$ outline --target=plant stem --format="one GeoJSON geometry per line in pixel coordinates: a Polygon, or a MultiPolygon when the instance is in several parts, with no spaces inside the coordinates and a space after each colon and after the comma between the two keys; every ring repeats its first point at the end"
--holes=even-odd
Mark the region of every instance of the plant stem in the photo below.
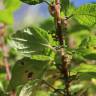
{"type": "Polygon", "coordinates": [[[6,25],[4,23],[0,23],[0,47],[3,53],[3,62],[5,66],[6,72],[6,79],[9,80],[11,79],[10,66],[8,62],[8,54],[9,50],[6,44],[5,43],[6,28],[6,25]]]}
{"type": "Polygon", "coordinates": [[[16,91],[14,89],[10,94],[10,96],[16,96],[16,91]]]}
{"type": "MultiPolygon", "coordinates": [[[[6,30],[7,32],[6,28],[6,24],[2,23],[0,23],[0,49],[2,50],[3,54],[3,61],[2,59],[4,66],[5,64],[6,74],[6,78],[9,82],[11,79],[11,74],[10,69],[10,65],[8,61],[9,51],[9,47],[8,49],[6,42],[5,44],[5,40],[6,36],[5,38],[6,34],[6,30]]],[[[11,91],[13,92],[9,95],[12,96],[16,96],[16,92],[15,91],[11,91]]]]}
{"type": "MultiPolygon", "coordinates": [[[[62,72],[64,76],[65,80],[66,79],[64,83],[65,83],[65,87],[64,91],[66,91],[65,95],[66,93],[66,95],[63,96],[72,96],[70,95],[69,86],[70,88],[69,79],[69,74],[67,64],[67,59],[65,55],[65,52],[63,46],[64,44],[62,32],[62,26],[60,14],[60,0],[55,0],[55,4],[56,4],[55,8],[55,12],[56,16],[55,17],[56,31],[56,35],[58,36],[58,40],[61,47],[60,50],[61,59],[62,63],[62,72]]],[[[65,29],[64,31],[66,31],[65,29]]]]}

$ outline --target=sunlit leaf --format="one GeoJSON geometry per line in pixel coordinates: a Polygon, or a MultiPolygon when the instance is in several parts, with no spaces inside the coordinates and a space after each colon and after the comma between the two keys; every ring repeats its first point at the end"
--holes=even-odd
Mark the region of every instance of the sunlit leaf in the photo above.
{"type": "Polygon", "coordinates": [[[45,61],[46,60],[52,60],[52,58],[48,56],[42,55],[32,55],[32,59],[45,61]]]}
{"type": "Polygon", "coordinates": [[[23,30],[17,31],[16,34],[13,35],[13,38],[15,42],[16,47],[20,52],[25,53],[33,54],[36,53],[40,54],[41,53],[42,55],[42,51],[44,54],[44,50],[48,49],[48,47],[51,47],[50,42],[49,38],[50,39],[51,39],[48,35],[47,31],[44,30],[38,27],[31,27],[33,28],[29,27],[31,28],[26,28],[23,30]]]}
{"type": "Polygon", "coordinates": [[[5,9],[11,12],[15,11],[18,7],[19,8],[21,3],[20,0],[4,0],[4,3],[5,9]]]}
{"type": "Polygon", "coordinates": [[[96,72],[96,65],[86,64],[80,64],[80,65],[72,69],[72,72],[96,72]]]}
{"type": "Polygon", "coordinates": [[[77,73],[78,77],[78,79],[83,80],[91,80],[92,78],[96,78],[96,65],[86,64],[80,64],[80,65],[74,68],[72,68],[72,72],[73,72],[77,73]]]}
{"type": "Polygon", "coordinates": [[[2,22],[6,24],[13,24],[13,14],[9,11],[5,10],[1,10],[0,13],[0,22],[2,22]]]}
{"type": "Polygon", "coordinates": [[[41,81],[37,79],[35,80],[33,80],[24,85],[19,94],[19,96],[36,96],[37,91],[40,89],[41,83],[40,85],[41,81]]]}
{"type": "Polygon", "coordinates": [[[85,4],[87,5],[83,5],[78,8],[75,10],[74,10],[73,14],[78,21],[82,24],[87,26],[91,26],[95,24],[96,22],[96,4],[85,4]]]}

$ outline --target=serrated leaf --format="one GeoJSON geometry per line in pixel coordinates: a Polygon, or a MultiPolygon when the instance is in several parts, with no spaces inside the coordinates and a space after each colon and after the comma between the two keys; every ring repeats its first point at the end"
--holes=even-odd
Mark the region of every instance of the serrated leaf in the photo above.
{"type": "Polygon", "coordinates": [[[82,24],[87,26],[91,26],[95,24],[96,22],[96,4],[85,4],[87,5],[83,5],[78,8],[76,10],[75,9],[73,14],[76,19],[82,24]]]}
{"type": "Polygon", "coordinates": [[[50,47],[50,43],[49,40],[50,42],[49,37],[47,31],[44,30],[38,27],[31,27],[33,28],[29,27],[31,28],[26,28],[23,30],[19,30],[21,31],[15,32],[17,33],[13,35],[13,39],[15,42],[16,47],[20,52],[25,53],[34,54],[35,53],[42,54],[43,51],[43,54],[45,49],[46,51],[49,45],[50,47]]]}
{"type": "Polygon", "coordinates": [[[57,44],[58,43],[54,40],[55,39],[51,37],[55,34],[55,30],[54,19],[52,18],[47,18],[49,19],[45,20],[41,23],[40,24],[39,26],[41,26],[39,27],[47,31],[48,35],[50,39],[50,45],[52,46],[56,46],[57,44]]]}
{"type": "Polygon", "coordinates": [[[65,15],[67,15],[68,7],[69,9],[70,0],[61,0],[61,10],[63,10],[65,15]]]}
{"type": "Polygon", "coordinates": [[[44,61],[32,59],[28,58],[30,57],[25,57],[17,61],[13,67],[12,72],[12,77],[9,84],[8,89],[8,91],[15,90],[17,86],[23,85],[27,83],[28,81],[32,80],[39,79],[43,78],[44,73],[46,72],[46,68],[48,68],[49,64],[48,62],[50,61],[44,61]]]}
{"type": "Polygon", "coordinates": [[[32,5],[38,4],[43,2],[45,0],[21,0],[22,2],[32,5]]]}

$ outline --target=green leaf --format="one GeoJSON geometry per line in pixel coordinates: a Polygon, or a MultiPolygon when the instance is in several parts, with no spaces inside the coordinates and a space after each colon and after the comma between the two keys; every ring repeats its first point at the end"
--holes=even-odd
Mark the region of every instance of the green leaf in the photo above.
{"type": "Polygon", "coordinates": [[[32,55],[32,59],[45,61],[46,60],[52,60],[52,58],[48,56],[42,55],[32,55]]]}
{"type": "Polygon", "coordinates": [[[75,73],[79,72],[77,73],[82,72],[96,72],[96,65],[93,65],[89,64],[91,65],[87,64],[80,64],[80,65],[72,69],[72,72],[77,72],[75,73]]]}
{"type": "Polygon", "coordinates": [[[90,35],[88,38],[88,36],[84,38],[81,42],[79,46],[79,48],[87,48],[89,46],[89,42],[91,42],[91,40],[90,35]]]}
{"type": "Polygon", "coordinates": [[[56,35],[55,34],[55,30],[54,19],[52,18],[47,18],[49,19],[42,21],[44,22],[41,22],[39,26],[41,26],[39,27],[47,31],[49,38],[50,38],[50,42],[51,46],[56,46],[57,44],[57,43],[52,36],[56,35]]]}
{"type": "Polygon", "coordinates": [[[7,10],[1,10],[0,13],[0,22],[2,22],[6,24],[13,24],[13,14],[7,10]]]}
{"type": "MultiPolygon", "coordinates": [[[[71,18],[73,19],[70,19],[70,22],[67,30],[69,30],[67,31],[71,34],[74,33],[72,34],[76,33],[80,33],[82,31],[88,30],[89,32],[90,28],[90,27],[80,24],[75,18],[71,18]]],[[[68,16],[70,16],[69,14],[68,16]]],[[[84,32],[83,31],[83,33],[84,33],[84,32]]],[[[88,32],[87,31],[87,33],[88,33],[88,32]]]]}
{"type": "Polygon", "coordinates": [[[41,90],[43,91],[40,90],[39,92],[38,90],[36,96],[49,96],[48,92],[41,90]]]}
{"type": "Polygon", "coordinates": [[[78,77],[78,79],[83,80],[91,80],[92,78],[96,78],[96,65],[86,64],[81,64],[77,66],[78,67],[73,68],[71,72],[76,73],[77,73],[78,77]]]}
{"type": "Polygon", "coordinates": [[[38,27],[34,26],[35,27],[26,28],[23,30],[19,30],[21,31],[15,32],[17,33],[13,35],[13,39],[15,42],[16,48],[17,48],[19,52],[23,53],[34,54],[35,53],[40,54],[44,53],[44,50],[48,50],[48,47],[51,46],[49,40],[50,42],[49,38],[50,38],[48,35],[47,31],[44,30],[38,27]]]}
{"type": "MultiPolygon", "coordinates": [[[[82,89],[83,89],[84,85],[82,84],[73,84],[75,85],[71,85],[71,89],[70,87],[72,94],[77,93],[82,89]]],[[[73,94],[72,96],[74,96],[73,94]]]]}
{"type": "Polygon", "coordinates": [[[74,62],[75,60],[75,63],[79,63],[83,61],[84,63],[85,59],[80,53],[74,53],[76,54],[72,54],[72,58],[74,62]]]}
{"type": "Polygon", "coordinates": [[[21,0],[22,2],[32,5],[38,4],[43,2],[45,0],[21,0]]]}
{"type": "Polygon", "coordinates": [[[92,60],[96,60],[96,53],[91,53],[84,56],[86,59],[92,60]]]}
{"type": "Polygon", "coordinates": [[[20,0],[4,0],[4,3],[5,9],[11,12],[15,11],[18,7],[19,8],[21,3],[20,0]]]}
{"type": "Polygon", "coordinates": [[[15,90],[17,86],[26,84],[28,81],[38,79],[42,79],[44,75],[44,74],[46,71],[47,68],[48,70],[49,63],[48,59],[47,61],[43,61],[39,60],[31,59],[29,57],[25,57],[17,61],[13,67],[12,72],[12,77],[8,87],[8,91],[13,90],[15,90]]]}
{"type": "Polygon", "coordinates": [[[96,22],[96,4],[85,4],[87,5],[83,5],[78,8],[76,10],[75,9],[73,14],[76,19],[82,24],[87,26],[91,26],[95,24],[96,22]]]}
{"type": "MultiPolygon", "coordinates": [[[[69,4],[68,4],[68,9],[66,9],[66,16],[72,16],[72,15],[75,9],[75,6],[72,3],[69,2],[69,4]]],[[[69,0],[70,1],[70,0],[69,0]]],[[[68,1],[67,2],[68,2],[68,1]]],[[[62,10],[63,11],[63,10],[62,10]]],[[[65,12],[65,11],[64,12],[65,12]]]]}
{"type": "Polygon", "coordinates": [[[69,9],[70,0],[61,0],[61,10],[64,10],[64,14],[67,15],[68,7],[69,9]]]}
{"type": "Polygon", "coordinates": [[[7,94],[0,89],[0,96],[8,96],[8,94],[7,94]]]}
{"type": "Polygon", "coordinates": [[[55,30],[54,19],[52,18],[47,18],[49,19],[45,20],[41,23],[40,24],[40,28],[44,29],[45,30],[49,32],[47,33],[53,33],[54,32],[55,34],[55,30]]]}
{"type": "MultiPolygon", "coordinates": [[[[41,80],[35,79],[37,80],[31,80],[33,81],[29,82],[23,86],[23,87],[20,92],[18,96],[36,96],[38,90],[39,90],[41,86],[40,82],[41,84],[41,80]]],[[[17,96],[17,95],[16,94],[16,96],[17,96]]]]}
{"type": "Polygon", "coordinates": [[[20,5],[20,1],[18,0],[3,0],[4,5],[4,9],[2,10],[0,10],[0,22],[2,22],[6,24],[10,24],[8,25],[13,24],[13,13],[20,5]]]}
{"type": "Polygon", "coordinates": [[[81,80],[92,80],[90,79],[95,78],[96,80],[96,72],[85,72],[83,73],[78,73],[80,81],[81,80]]]}

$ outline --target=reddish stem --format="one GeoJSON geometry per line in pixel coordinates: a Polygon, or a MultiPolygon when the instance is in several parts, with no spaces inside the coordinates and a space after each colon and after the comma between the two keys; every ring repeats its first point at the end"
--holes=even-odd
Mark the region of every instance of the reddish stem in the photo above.
{"type": "Polygon", "coordinates": [[[16,96],[16,92],[17,91],[13,90],[10,95],[11,96],[16,96]]]}
{"type": "Polygon", "coordinates": [[[0,47],[3,53],[3,62],[5,66],[6,70],[6,79],[9,80],[11,79],[10,67],[8,61],[8,51],[9,51],[6,44],[5,43],[5,39],[6,29],[6,25],[2,23],[0,23],[0,47]]]}
{"type": "MultiPolygon", "coordinates": [[[[63,67],[62,70],[65,80],[66,78],[65,83],[65,89],[64,92],[66,89],[66,96],[72,96],[70,95],[69,86],[70,88],[69,79],[69,73],[68,75],[69,71],[68,73],[67,59],[64,51],[63,44],[64,46],[63,38],[64,40],[62,33],[62,27],[60,13],[60,0],[55,0],[56,5],[55,8],[56,13],[54,14],[56,14],[55,18],[56,28],[56,33],[58,37],[58,41],[59,41],[61,47],[60,52],[61,56],[62,66],[63,67]]],[[[65,30],[64,29],[64,31],[65,31],[65,30]]]]}
{"type": "Polygon", "coordinates": [[[8,63],[8,59],[5,57],[3,60],[4,65],[5,63],[6,73],[6,79],[9,80],[11,79],[10,66],[8,63]]]}

